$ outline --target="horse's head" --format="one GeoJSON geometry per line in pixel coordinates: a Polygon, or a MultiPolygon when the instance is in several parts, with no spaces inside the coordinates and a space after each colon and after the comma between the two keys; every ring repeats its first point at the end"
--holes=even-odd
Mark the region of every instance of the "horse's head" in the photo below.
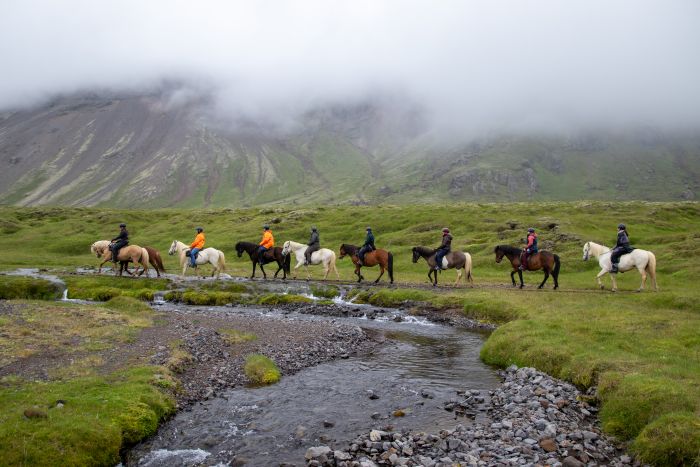
{"type": "Polygon", "coordinates": [[[173,240],[173,241],[170,248],[168,252],[169,255],[174,255],[177,250],[177,240],[173,240]]]}
{"type": "Polygon", "coordinates": [[[413,263],[417,263],[420,257],[420,254],[417,247],[413,247],[412,252],[412,261],[413,263]]]}
{"type": "Polygon", "coordinates": [[[242,242],[238,242],[235,246],[235,249],[239,258],[242,257],[244,250],[244,246],[243,248],[242,242]]]}
{"type": "Polygon", "coordinates": [[[341,244],[339,251],[339,259],[341,259],[345,257],[348,253],[346,250],[346,246],[345,244],[341,244]]]}
{"type": "Polygon", "coordinates": [[[283,245],[282,252],[281,251],[282,256],[285,256],[290,253],[291,249],[291,241],[285,241],[283,245]]]}
{"type": "Polygon", "coordinates": [[[95,254],[97,258],[101,257],[104,251],[104,249],[102,246],[98,245],[98,242],[96,242],[91,245],[91,252],[95,254]]]}
{"type": "Polygon", "coordinates": [[[587,261],[589,259],[590,255],[590,249],[591,247],[590,242],[586,242],[583,247],[583,261],[587,261]]]}
{"type": "Polygon", "coordinates": [[[494,250],[495,256],[496,254],[496,260],[495,258],[496,263],[500,263],[505,253],[500,247],[501,246],[496,246],[494,250]]]}

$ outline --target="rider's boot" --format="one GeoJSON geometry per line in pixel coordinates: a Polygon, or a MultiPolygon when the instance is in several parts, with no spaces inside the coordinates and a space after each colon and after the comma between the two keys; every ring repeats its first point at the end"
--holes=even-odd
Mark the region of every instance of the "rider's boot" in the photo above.
{"type": "Polygon", "coordinates": [[[613,263],[611,268],[610,273],[618,273],[619,271],[618,265],[617,263],[613,263]]]}

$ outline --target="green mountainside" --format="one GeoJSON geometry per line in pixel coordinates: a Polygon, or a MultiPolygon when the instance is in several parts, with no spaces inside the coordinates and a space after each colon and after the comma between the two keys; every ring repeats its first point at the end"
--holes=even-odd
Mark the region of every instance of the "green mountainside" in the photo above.
{"type": "Polygon", "coordinates": [[[44,107],[0,114],[0,203],[20,205],[65,205],[131,207],[230,207],[256,205],[308,203],[372,204],[381,202],[398,204],[455,201],[476,201],[609,199],[694,200],[700,191],[700,136],[699,132],[669,133],[651,129],[628,131],[597,131],[564,136],[500,136],[473,141],[467,144],[447,144],[427,131],[419,109],[384,103],[329,107],[308,112],[290,129],[281,130],[249,122],[228,123],[211,115],[205,101],[172,106],[165,96],[151,95],[110,97],[91,95],[58,99],[44,107]]]}

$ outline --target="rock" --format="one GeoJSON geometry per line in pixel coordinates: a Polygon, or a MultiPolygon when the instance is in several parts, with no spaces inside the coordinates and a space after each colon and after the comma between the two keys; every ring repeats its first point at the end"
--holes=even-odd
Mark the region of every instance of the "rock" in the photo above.
{"type": "Polygon", "coordinates": [[[378,412],[374,412],[373,414],[372,412],[371,418],[376,420],[380,418],[381,416],[382,415],[378,412]]]}
{"type": "Polygon", "coordinates": [[[371,430],[369,436],[370,440],[374,442],[376,442],[381,441],[382,437],[382,436],[386,435],[386,432],[381,431],[377,430],[371,430]]]}
{"type": "Polygon", "coordinates": [[[374,400],[380,399],[379,398],[379,397],[374,391],[370,390],[369,392],[368,390],[368,395],[369,399],[374,400]]]}
{"type": "Polygon", "coordinates": [[[539,445],[544,451],[548,452],[552,452],[556,451],[558,447],[556,442],[551,438],[547,438],[540,440],[539,445]]]}
{"type": "Polygon", "coordinates": [[[333,454],[336,461],[342,461],[349,460],[353,457],[350,454],[344,451],[336,450],[333,454]]]}
{"type": "Polygon", "coordinates": [[[404,417],[406,413],[405,412],[404,410],[400,409],[396,410],[391,414],[395,417],[404,417]]]}
{"type": "Polygon", "coordinates": [[[44,410],[37,407],[35,407],[31,408],[25,409],[23,413],[25,417],[30,418],[28,419],[37,418],[47,418],[48,416],[47,412],[44,410]]]}
{"type": "Polygon", "coordinates": [[[332,422],[327,420],[324,420],[323,422],[323,426],[326,428],[330,428],[334,427],[335,423],[332,422]]]}
{"type": "Polygon", "coordinates": [[[563,467],[583,467],[586,465],[585,464],[574,457],[570,456],[567,456],[563,461],[562,463],[563,467]]]}
{"type": "Polygon", "coordinates": [[[319,446],[317,447],[312,447],[307,449],[305,456],[306,460],[316,459],[322,456],[324,456],[331,452],[331,449],[327,446],[319,446]]]}

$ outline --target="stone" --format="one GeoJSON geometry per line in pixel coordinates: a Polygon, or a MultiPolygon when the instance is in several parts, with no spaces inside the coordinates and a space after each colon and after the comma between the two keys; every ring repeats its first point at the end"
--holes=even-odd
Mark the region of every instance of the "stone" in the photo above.
{"type": "Polygon", "coordinates": [[[585,464],[574,457],[570,456],[567,456],[563,461],[562,463],[563,467],[583,467],[586,465],[585,464]]]}
{"type": "Polygon", "coordinates": [[[332,422],[327,420],[324,420],[323,422],[323,426],[326,428],[330,428],[334,427],[335,423],[332,422]]]}
{"type": "Polygon", "coordinates": [[[556,442],[551,438],[547,438],[540,440],[539,445],[544,451],[548,452],[552,452],[556,451],[558,447],[556,442]]]}
{"type": "Polygon", "coordinates": [[[336,450],[333,454],[335,459],[338,461],[350,460],[352,456],[348,453],[344,451],[336,450]]]}
{"type": "Polygon", "coordinates": [[[331,451],[330,447],[326,446],[319,446],[313,447],[307,449],[305,456],[306,459],[309,460],[315,459],[326,455],[330,453],[331,451]]]}
{"type": "Polygon", "coordinates": [[[381,440],[383,435],[387,434],[386,433],[378,430],[371,430],[370,433],[369,437],[371,441],[376,442],[382,441],[381,440]]]}
{"type": "Polygon", "coordinates": [[[376,420],[380,418],[381,416],[382,415],[378,412],[374,412],[373,414],[372,412],[371,418],[376,420]]]}

